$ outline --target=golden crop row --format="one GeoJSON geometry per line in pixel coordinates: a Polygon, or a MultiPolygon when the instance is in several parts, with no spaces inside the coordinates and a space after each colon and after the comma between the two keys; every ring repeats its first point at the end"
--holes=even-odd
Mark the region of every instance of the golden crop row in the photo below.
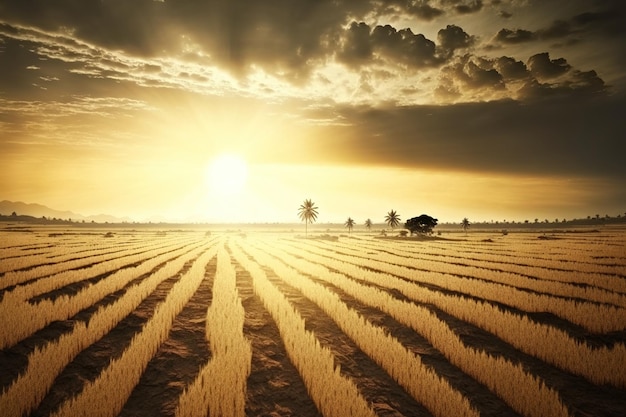
{"type": "Polygon", "coordinates": [[[329,349],[321,346],[313,333],[305,329],[305,322],[282,292],[271,283],[262,268],[254,261],[247,257],[238,245],[232,245],[231,250],[236,261],[246,269],[252,277],[255,294],[259,296],[267,310],[274,320],[278,328],[290,359],[299,372],[312,400],[320,411],[325,417],[344,417],[348,416],[371,417],[377,417],[356,387],[352,380],[341,375],[340,369],[335,367],[335,358],[329,349]]]}
{"type": "MultiPolygon", "coordinates": [[[[525,255],[547,260],[554,259],[591,259],[595,256],[601,256],[604,260],[605,256],[620,258],[624,260],[623,248],[626,243],[623,231],[612,233],[603,232],[596,234],[556,234],[557,240],[538,240],[535,234],[513,233],[503,238],[498,238],[486,245],[476,241],[459,241],[454,244],[453,253],[489,253],[500,254],[504,256],[516,256],[521,253],[525,255]]],[[[433,242],[432,248],[447,249],[449,242],[433,242]]]]}
{"type": "MultiPolygon", "coordinates": [[[[88,241],[78,240],[48,247],[39,251],[26,251],[11,248],[2,250],[3,257],[0,260],[0,274],[10,271],[35,267],[44,263],[58,263],[78,258],[86,258],[101,254],[107,254],[110,256],[115,253],[123,251],[127,249],[140,249],[140,245],[135,242],[114,240],[108,239],[103,244],[103,240],[100,235],[98,238],[92,237],[88,241]]],[[[144,246],[155,245],[149,241],[145,241],[144,246]]]]}
{"type": "Polygon", "coordinates": [[[135,250],[128,250],[118,257],[108,255],[95,256],[81,261],[86,264],[82,267],[77,267],[71,263],[59,263],[55,273],[36,278],[28,279],[11,289],[5,290],[5,294],[13,294],[14,299],[25,301],[37,296],[76,282],[82,281],[106,273],[112,272],[150,257],[176,250],[184,244],[193,245],[199,245],[202,241],[198,239],[182,243],[172,242],[165,244],[154,244],[147,246],[143,246],[135,250]]]}
{"type": "Polygon", "coordinates": [[[236,275],[229,256],[223,246],[218,250],[216,275],[213,285],[213,296],[211,304],[207,311],[206,326],[206,337],[210,345],[212,358],[200,371],[195,380],[188,386],[180,397],[176,417],[197,417],[208,416],[241,417],[245,416],[245,408],[247,379],[251,371],[252,350],[250,342],[244,337],[243,330],[245,314],[236,286],[236,275]]]}
{"type": "Polygon", "coordinates": [[[81,321],[76,322],[71,332],[64,334],[57,340],[35,349],[28,357],[28,365],[26,371],[17,377],[9,387],[3,391],[0,397],[0,407],[5,417],[19,417],[34,410],[42,400],[54,382],[55,378],[63,369],[69,363],[84,349],[107,334],[121,320],[129,314],[163,281],[180,271],[185,264],[199,255],[205,248],[199,248],[171,261],[138,284],[131,287],[118,299],[113,303],[96,311],[90,319],[88,324],[81,321]]]}
{"type": "Polygon", "coordinates": [[[383,328],[372,324],[346,305],[338,296],[322,286],[313,282],[279,260],[269,255],[267,251],[254,248],[247,244],[244,249],[253,256],[255,261],[272,269],[278,277],[302,292],[305,297],[318,304],[361,349],[384,369],[418,401],[431,411],[434,415],[442,417],[451,416],[479,416],[478,412],[472,408],[467,399],[459,392],[452,388],[448,382],[440,377],[430,368],[424,365],[419,356],[411,352],[396,339],[385,332],[383,328]]]}
{"type": "MultiPolygon", "coordinates": [[[[430,262],[444,264],[454,264],[461,267],[477,268],[509,273],[542,280],[551,280],[569,283],[576,283],[594,286],[610,291],[616,291],[626,295],[626,280],[618,278],[626,275],[626,266],[606,266],[600,269],[597,265],[572,261],[565,267],[562,262],[555,261],[543,262],[551,266],[542,266],[540,261],[528,256],[505,256],[483,255],[473,258],[450,255],[431,255],[413,250],[403,249],[392,244],[384,247],[389,254],[403,258],[410,258],[411,262],[418,263],[430,262]]],[[[350,248],[359,247],[365,249],[382,249],[380,244],[369,244],[363,243],[359,245],[351,245],[350,248]]]]}
{"type": "MultiPolygon", "coordinates": [[[[586,237],[576,239],[571,235],[558,237],[554,239],[538,239],[534,237],[528,237],[510,240],[511,236],[505,239],[488,242],[471,241],[466,246],[462,246],[462,242],[457,242],[450,250],[460,255],[468,255],[477,254],[481,256],[494,256],[504,259],[531,258],[547,264],[554,263],[564,265],[571,263],[586,263],[600,267],[621,265],[626,267],[626,257],[623,252],[626,241],[625,236],[621,233],[616,235],[603,235],[597,239],[586,237]]],[[[446,248],[447,242],[434,243],[436,248],[446,248]]]]}
{"type": "MultiPolygon", "coordinates": [[[[328,279],[330,271],[321,268],[316,276],[330,282],[357,299],[361,302],[381,310],[424,336],[452,363],[488,387],[502,398],[515,410],[526,416],[537,417],[549,415],[555,417],[569,415],[557,392],[545,386],[543,382],[533,375],[526,372],[520,364],[515,364],[502,357],[493,357],[480,350],[466,346],[448,325],[425,308],[412,303],[396,299],[385,292],[370,286],[365,286],[338,274],[332,274],[333,280],[328,279]]],[[[314,283],[285,264],[285,255],[282,251],[278,258],[266,261],[271,268],[282,272],[277,275],[287,277],[290,284],[296,286],[309,298],[317,303],[338,323],[345,322],[342,329],[360,344],[355,337],[365,327],[373,326],[343,303],[336,294],[331,293],[326,287],[314,283]],[[333,304],[343,305],[340,312],[333,313],[333,309],[324,305],[333,299],[333,304]],[[350,322],[345,318],[350,316],[355,318],[350,322]]],[[[441,406],[441,397],[432,392],[422,398],[416,398],[437,416],[464,415],[458,410],[452,415],[450,408],[441,406]]],[[[380,344],[385,334],[381,329],[380,334],[372,335],[369,343],[380,344]]],[[[266,257],[271,249],[265,246],[263,251],[255,251],[255,256],[266,257]]],[[[416,369],[409,373],[408,384],[415,384],[416,369]]],[[[301,260],[294,257],[287,257],[290,265],[302,264],[301,260]]],[[[311,273],[312,263],[300,265],[300,269],[311,273]]],[[[416,387],[407,386],[411,393],[416,392],[416,387]]],[[[381,353],[390,352],[388,346],[381,353]]],[[[363,350],[370,354],[362,345],[363,350]]]]}
{"type": "Polygon", "coordinates": [[[205,270],[207,265],[216,252],[216,246],[205,250],[194,262],[190,269],[176,282],[168,293],[164,301],[158,305],[153,315],[143,327],[141,331],[134,336],[130,344],[120,357],[112,360],[95,381],[86,383],[81,393],[77,396],[64,402],[61,406],[51,417],[74,417],[78,416],[93,417],[115,417],[121,410],[137,384],[149,362],[158,350],[162,342],[166,340],[173,323],[176,317],[198,288],[205,276],[205,270]]]}
{"type": "Polygon", "coordinates": [[[430,264],[422,261],[417,262],[410,259],[387,253],[380,254],[370,253],[366,259],[362,252],[341,247],[341,252],[347,254],[339,254],[330,246],[318,243],[309,245],[310,250],[322,255],[357,265],[362,265],[417,282],[429,283],[443,288],[461,292],[503,303],[529,312],[538,311],[548,311],[560,317],[582,326],[591,331],[603,333],[626,328],[626,309],[620,306],[626,306],[626,296],[597,288],[589,288],[557,282],[533,280],[519,275],[476,268],[464,268],[457,265],[449,265],[435,264],[436,270],[429,270],[430,264]],[[607,304],[614,304],[621,307],[612,306],[607,304]],[[530,289],[533,293],[523,290],[530,289]]]}
{"type": "Polygon", "coordinates": [[[42,241],[41,237],[34,233],[23,233],[0,231],[0,248],[4,254],[6,250],[13,250],[12,248],[20,249],[25,248],[29,248],[33,246],[39,247],[41,245],[42,241]]]}
{"type": "MultiPolygon", "coordinates": [[[[516,348],[567,371],[580,375],[597,384],[609,383],[617,387],[626,388],[626,375],[614,371],[626,362],[626,346],[622,343],[617,343],[611,348],[596,348],[572,339],[567,333],[554,327],[537,323],[519,315],[504,311],[489,303],[457,295],[449,295],[423,287],[391,275],[377,272],[335,259],[329,258],[286,245],[274,246],[283,250],[279,256],[293,265],[301,265],[301,270],[316,271],[318,276],[333,283],[345,277],[332,272],[328,268],[353,278],[390,289],[397,290],[410,299],[422,303],[432,304],[455,317],[477,326],[492,333],[516,348]],[[288,254],[299,256],[304,260],[297,260],[288,254]]],[[[465,292],[479,295],[480,291],[470,290],[471,282],[461,287],[465,292]]]]}
{"type": "Polygon", "coordinates": [[[170,247],[128,256],[122,259],[106,261],[79,271],[65,271],[52,276],[44,280],[39,280],[26,286],[18,287],[12,291],[6,292],[0,303],[0,348],[10,347],[19,341],[56,320],[65,320],[98,301],[107,295],[120,289],[133,279],[149,272],[158,265],[192,250],[201,245],[197,243],[188,247],[184,247],[174,250],[170,247]],[[53,300],[45,299],[33,304],[28,300],[32,296],[110,271],[115,271],[108,277],[84,288],[75,295],[62,295],[53,300]],[[19,325],[15,326],[14,317],[21,317],[19,325]],[[124,267],[138,262],[143,262],[136,266],[124,267]]]}
{"type": "MultiPolygon", "coordinates": [[[[92,264],[99,262],[110,262],[111,254],[101,254],[101,255],[70,260],[65,262],[60,262],[55,264],[39,266],[31,269],[19,271],[12,271],[5,273],[0,282],[0,290],[10,286],[26,282],[38,278],[46,277],[63,272],[87,267],[92,264]]],[[[129,255],[145,252],[148,249],[166,247],[177,247],[181,244],[178,242],[169,242],[165,244],[161,242],[150,242],[147,248],[134,247],[129,251],[129,255]]],[[[200,241],[200,239],[195,239],[195,241],[200,241]]],[[[112,262],[119,261],[117,259],[112,262]]]]}

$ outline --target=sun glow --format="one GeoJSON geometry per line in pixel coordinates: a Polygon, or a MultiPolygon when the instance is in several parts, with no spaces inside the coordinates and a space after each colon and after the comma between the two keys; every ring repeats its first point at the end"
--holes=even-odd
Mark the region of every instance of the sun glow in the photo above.
{"type": "Polygon", "coordinates": [[[248,174],[248,169],[246,161],[240,156],[233,154],[220,154],[210,161],[206,170],[206,181],[211,191],[220,196],[232,196],[241,194],[246,186],[248,174]]]}

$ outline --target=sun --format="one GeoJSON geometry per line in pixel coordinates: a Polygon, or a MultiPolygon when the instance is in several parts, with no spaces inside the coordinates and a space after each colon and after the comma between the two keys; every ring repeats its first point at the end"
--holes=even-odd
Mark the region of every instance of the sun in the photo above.
{"type": "Polygon", "coordinates": [[[231,196],[241,194],[244,190],[246,185],[248,174],[248,169],[246,161],[240,156],[235,154],[224,153],[217,156],[208,163],[206,171],[206,181],[211,191],[221,196],[231,196]]]}

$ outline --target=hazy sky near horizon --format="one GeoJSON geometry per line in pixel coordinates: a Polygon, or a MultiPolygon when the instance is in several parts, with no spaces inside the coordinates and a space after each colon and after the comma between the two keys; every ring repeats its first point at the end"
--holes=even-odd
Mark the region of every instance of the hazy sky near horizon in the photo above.
{"type": "Polygon", "coordinates": [[[391,208],[399,212],[403,220],[426,212],[444,221],[504,219],[517,220],[625,214],[626,208],[626,26],[626,3],[621,0],[268,0],[264,1],[222,0],[57,0],[0,0],[0,199],[39,203],[84,214],[107,213],[139,220],[297,222],[297,207],[308,197],[319,206],[319,222],[343,222],[349,215],[360,224],[367,218],[380,223],[391,208]],[[247,163],[247,176],[233,193],[215,188],[211,161],[223,154],[236,155],[247,163]]]}

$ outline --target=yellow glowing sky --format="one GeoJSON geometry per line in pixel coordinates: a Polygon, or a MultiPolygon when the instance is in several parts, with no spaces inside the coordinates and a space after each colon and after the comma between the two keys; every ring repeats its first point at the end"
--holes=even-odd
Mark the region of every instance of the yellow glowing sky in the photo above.
{"type": "Polygon", "coordinates": [[[623,214],[626,206],[625,130],[622,115],[625,104],[623,2],[590,3],[580,0],[555,7],[556,3],[512,0],[491,2],[429,0],[422,3],[429,8],[404,8],[405,2],[375,3],[293,1],[283,13],[276,13],[275,2],[240,1],[222,21],[207,2],[190,0],[184,10],[178,2],[138,2],[119,12],[117,2],[102,3],[109,13],[100,13],[68,1],[53,13],[44,1],[31,10],[20,4],[0,2],[0,65],[4,70],[0,82],[0,200],[29,202],[88,215],[104,213],[139,221],[224,222],[298,222],[297,209],[304,199],[312,199],[319,208],[318,222],[344,222],[348,215],[361,224],[368,218],[380,224],[388,210],[395,209],[403,220],[426,212],[442,221],[552,219],[623,214]],[[97,31],[96,27],[116,27],[117,31],[97,31]]]}

